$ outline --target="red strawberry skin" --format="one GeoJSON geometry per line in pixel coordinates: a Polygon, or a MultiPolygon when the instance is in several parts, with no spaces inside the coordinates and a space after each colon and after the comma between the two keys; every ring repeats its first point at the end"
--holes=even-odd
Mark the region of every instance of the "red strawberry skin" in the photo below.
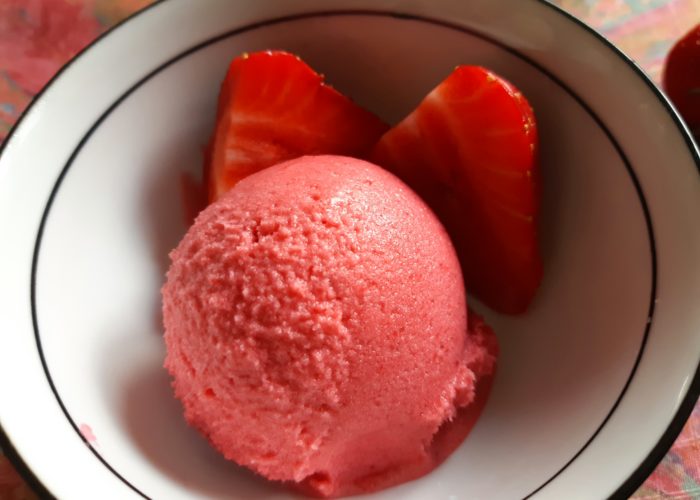
{"type": "Polygon", "coordinates": [[[221,88],[218,104],[216,127],[206,155],[204,177],[210,202],[215,201],[241,179],[255,172],[283,161],[310,154],[336,154],[362,158],[367,156],[376,142],[388,128],[379,118],[355,104],[348,98],[323,82],[323,78],[296,56],[282,51],[265,51],[243,55],[233,60],[221,88]]]}
{"type": "Polygon", "coordinates": [[[371,160],[393,172],[422,196],[440,218],[450,235],[459,255],[468,290],[493,309],[504,313],[515,314],[525,312],[539,287],[543,271],[538,244],[537,228],[540,199],[540,188],[537,158],[537,130],[533,113],[527,101],[515,87],[486,69],[475,66],[459,66],[426,97],[415,110],[383,136],[372,152],[371,160]]]}
{"type": "Polygon", "coordinates": [[[662,80],[664,89],[697,138],[700,138],[700,23],[675,44],[667,57],[662,80]]]}

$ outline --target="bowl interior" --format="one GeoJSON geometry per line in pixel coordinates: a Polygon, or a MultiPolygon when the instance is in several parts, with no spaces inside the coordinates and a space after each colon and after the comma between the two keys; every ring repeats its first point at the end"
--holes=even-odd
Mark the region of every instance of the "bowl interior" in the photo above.
{"type": "Polygon", "coordinates": [[[544,192],[542,233],[546,278],[528,315],[503,317],[474,302],[474,307],[487,316],[503,347],[495,388],[483,416],[469,438],[445,464],[425,478],[375,495],[379,498],[524,498],[554,477],[596,433],[621,396],[638,357],[647,326],[653,278],[651,241],[642,198],[634,173],[603,124],[595,119],[582,98],[515,50],[508,49],[479,34],[424,20],[365,14],[306,16],[223,35],[163,65],[129,92],[85,135],[86,139],[67,166],[51,204],[38,253],[36,276],[36,311],[39,335],[48,370],[65,408],[105,461],[135,488],[149,497],[176,499],[196,495],[223,498],[287,497],[287,493],[217,456],[204,439],[186,426],[164,370],[159,288],[168,265],[167,255],[185,231],[180,183],[183,174],[200,175],[202,149],[212,129],[218,86],[233,55],[277,47],[297,53],[336,87],[392,123],[400,119],[457,64],[479,64],[495,70],[518,86],[533,105],[540,130],[544,192]]]}

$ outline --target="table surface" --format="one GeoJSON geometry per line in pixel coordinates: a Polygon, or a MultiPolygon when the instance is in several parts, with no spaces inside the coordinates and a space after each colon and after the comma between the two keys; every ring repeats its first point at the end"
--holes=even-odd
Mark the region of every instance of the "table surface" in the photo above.
{"type": "MultiPolygon", "coordinates": [[[[4,139],[31,99],[65,62],[102,32],[137,10],[149,4],[153,0],[0,0],[0,143],[4,139]]],[[[552,0],[557,4],[580,18],[604,34],[641,65],[655,81],[659,81],[664,59],[674,40],[700,21],[700,0],[552,0]]],[[[700,499],[700,407],[699,403],[671,450],[644,484],[634,495],[634,499],[700,499]]],[[[36,498],[0,453],[0,499],[22,500],[36,498]]]]}

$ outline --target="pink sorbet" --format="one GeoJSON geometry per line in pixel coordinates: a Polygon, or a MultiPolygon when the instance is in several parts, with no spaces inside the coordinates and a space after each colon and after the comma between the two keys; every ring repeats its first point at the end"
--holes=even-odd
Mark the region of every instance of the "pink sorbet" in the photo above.
{"type": "Polygon", "coordinates": [[[188,422],[201,431],[224,456],[272,480],[289,482],[306,493],[328,497],[370,492],[420,477],[439,465],[467,435],[485,401],[498,350],[492,331],[477,317],[471,317],[469,334],[464,286],[456,253],[443,227],[421,199],[393,175],[370,163],[343,156],[304,157],[268,168],[240,181],[230,192],[201,213],[171,256],[172,264],[162,293],[168,368],[188,422]]]}

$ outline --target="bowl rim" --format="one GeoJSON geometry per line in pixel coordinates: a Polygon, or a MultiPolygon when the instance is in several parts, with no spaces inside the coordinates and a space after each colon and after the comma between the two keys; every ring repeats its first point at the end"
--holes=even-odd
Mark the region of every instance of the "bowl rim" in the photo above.
{"type": "MultiPolygon", "coordinates": [[[[690,417],[692,412],[700,397],[700,359],[699,359],[690,384],[684,397],[671,421],[654,446],[647,455],[636,468],[609,498],[628,498],[646,481],[670,450],[690,417]]],[[[566,10],[551,3],[547,0],[533,0],[557,12],[570,22],[587,32],[604,45],[628,65],[645,85],[649,88],[671,117],[676,128],[683,138],[696,166],[698,174],[700,174],[700,152],[688,128],[670,99],[653,81],[640,65],[602,34],[566,10]]],[[[545,482],[541,487],[547,486],[545,482]]]]}
{"type": "MultiPolygon", "coordinates": [[[[671,448],[690,416],[700,396],[700,358],[692,379],[683,398],[670,422],[652,449],[636,468],[613,493],[610,498],[628,498],[644,483],[671,448]]],[[[670,100],[637,63],[602,34],[569,12],[547,0],[529,0],[556,13],[603,45],[626,64],[649,89],[670,116],[677,130],[683,138],[700,175],[700,153],[687,126],[670,100]]],[[[105,31],[82,49],[61,67],[32,99],[10,130],[0,147],[0,157],[27,116],[46,91],[55,83],[72,64],[113,32],[137,17],[167,2],[167,0],[155,0],[154,2],[128,16],[105,31]]],[[[42,498],[55,498],[17,451],[10,437],[0,425],[0,445],[4,454],[28,485],[42,498]]],[[[559,470],[549,479],[524,498],[530,498],[548,485],[581,454],[604,426],[610,416],[609,414],[601,425],[581,449],[559,470]]],[[[405,15],[387,8],[381,12],[398,17],[429,20],[422,16],[405,15]]],[[[126,480],[96,453],[97,458],[115,475],[124,481],[126,480]]],[[[61,406],[63,406],[49,377],[48,381],[61,406]]],[[[447,22],[437,21],[438,24],[455,27],[460,26],[447,22]]],[[[174,58],[179,60],[182,54],[174,58]]]]}

